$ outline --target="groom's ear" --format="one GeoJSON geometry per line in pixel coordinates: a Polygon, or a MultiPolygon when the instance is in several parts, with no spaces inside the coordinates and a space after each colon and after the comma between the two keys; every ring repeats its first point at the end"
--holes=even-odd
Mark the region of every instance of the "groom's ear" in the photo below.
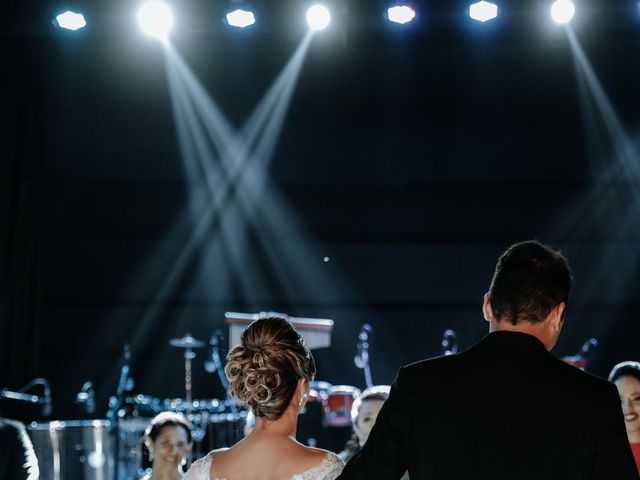
{"type": "Polygon", "coordinates": [[[488,292],[484,294],[482,309],[485,320],[489,322],[493,320],[494,319],[491,304],[491,300],[488,292]]]}

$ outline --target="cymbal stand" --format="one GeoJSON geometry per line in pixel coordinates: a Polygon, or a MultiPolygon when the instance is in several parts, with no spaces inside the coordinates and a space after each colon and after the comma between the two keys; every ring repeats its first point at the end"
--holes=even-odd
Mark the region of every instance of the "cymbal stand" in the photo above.
{"type": "Polygon", "coordinates": [[[192,361],[195,357],[195,354],[192,349],[187,347],[184,354],[185,368],[185,398],[187,405],[187,414],[191,414],[192,392],[192,361]]]}
{"type": "Polygon", "coordinates": [[[363,369],[364,372],[366,388],[371,388],[373,385],[369,359],[370,339],[372,332],[372,327],[368,324],[363,324],[358,336],[357,353],[354,359],[354,362],[357,368],[363,369]]]}

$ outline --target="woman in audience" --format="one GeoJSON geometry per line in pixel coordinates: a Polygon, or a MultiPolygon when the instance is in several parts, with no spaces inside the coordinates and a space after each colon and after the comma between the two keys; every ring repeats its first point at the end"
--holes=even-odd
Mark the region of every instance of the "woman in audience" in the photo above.
{"type": "Polygon", "coordinates": [[[192,436],[189,422],[182,415],[172,412],[162,412],[153,418],[145,432],[145,444],[149,451],[149,457],[152,462],[152,471],[140,480],[178,480],[183,478],[184,474],[182,468],[186,463],[186,457],[192,447],[192,436]]]}
{"type": "MultiPolygon", "coordinates": [[[[359,451],[367,440],[370,432],[374,425],[382,406],[389,396],[390,387],[386,385],[372,386],[364,391],[355,399],[351,412],[353,427],[352,436],[350,440],[346,443],[345,448],[339,455],[346,463],[359,451]]],[[[406,471],[401,480],[410,480],[406,471]]]]}
{"type": "Polygon", "coordinates": [[[388,399],[390,387],[385,385],[378,385],[365,390],[357,397],[352,406],[351,413],[353,427],[352,436],[345,446],[345,449],[338,455],[347,463],[365,443],[383,404],[388,399]]]}
{"type": "Polygon", "coordinates": [[[613,368],[609,376],[609,381],[613,382],[618,389],[620,396],[627,434],[639,472],[640,472],[640,363],[633,361],[627,361],[618,364],[613,368]]]}
{"type": "Polygon", "coordinates": [[[266,480],[334,480],[342,470],[343,462],[334,454],[323,450],[305,446],[295,440],[297,417],[306,402],[315,372],[314,360],[299,334],[287,320],[276,316],[267,316],[252,323],[242,334],[241,343],[229,352],[225,369],[231,391],[238,400],[246,404],[255,416],[255,425],[247,436],[229,449],[214,450],[205,457],[195,462],[187,473],[185,480],[261,479],[266,480]]]}

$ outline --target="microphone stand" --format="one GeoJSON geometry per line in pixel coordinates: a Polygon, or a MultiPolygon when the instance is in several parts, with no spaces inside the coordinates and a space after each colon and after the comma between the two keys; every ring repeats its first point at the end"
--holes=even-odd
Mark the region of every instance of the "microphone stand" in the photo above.
{"type": "Polygon", "coordinates": [[[40,397],[34,394],[28,394],[20,392],[17,392],[6,389],[2,389],[0,392],[0,398],[7,398],[24,402],[36,404],[40,404],[44,403],[44,397],[40,397]]]}
{"type": "Polygon", "coordinates": [[[46,417],[50,416],[52,407],[51,398],[51,391],[49,383],[45,378],[38,377],[32,380],[17,391],[12,391],[7,388],[0,390],[0,398],[7,398],[28,403],[42,405],[42,415],[46,417]],[[36,385],[42,385],[44,390],[42,397],[35,394],[24,393],[25,391],[36,385]]]}
{"type": "Polygon", "coordinates": [[[562,357],[562,360],[571,365],[582,370],[586,370],[587,365],[593,354],[595,350],[599,345],[598,340],[592,337],[587,339],[583,344],[579,352],[575,355],[562,357]]]}
{"type": "MultiPolygon", "coordinates": [[[[221,384],[226,392],[227,400],[231,400],[228,381],[224,372],[224,368],[220,357],[219,348],[220,342],[224,339],[222,332],[219,330],[215,330],[212,335],[209,341],[210,349],[209,354],[209,358],[205,363],[205,370],[209,373],[216,372],[219,378],[221,384]]],[[[235,402],[229,401],[228,403],[233,414],[237,413],[235,402]]]]}
{"type": "Polygon", "coordinates": [[[442,356],[446,356],[451,355],[457,353],[459,348],[458,341],[458,337],[455,331],[451,329],[448,329],[444,331],[441,344],[442,348],[442,356]]]}
{"type": "Polygon", "coordinates": [[[129,378],[131,354],[129,344],[125,344],[123,354],[124,358],[116,391],[116,395],[111,397],[109,401],[109,408],[106,419],[110,421],[109,430],[114,439],[114,479],[118,480],[119,476],[120,453],[119,450],[120,438],[118,420],[118,412],[123,402],[123,398],[129,378]]]}
{"type": "Polygon", "coordinates": [[[76,396],[75,403],[81,406],[83,418],[88,418],[88,416],[95,413],[95,393],[92,381],[86,381],[83,385],[80,392],[76,396]]]}
{"type": "Polygon", "coordinates": [[[357,353],[354,359],[354,363],[357,368],[363,369],[365,380],[366,388],[371,388],[373,385],[369,359],[369,352],[370,344],[369,340],[372,333],[372,327],[368,324],[363,324],[358,336],[357,353]]]}
{"type": "Polygon", "coordinates": [[[580,356],[586,360],[584,361],[588,361],[599,344],[598,340],[592,337],[584,342],[578,354],[580,356]]]}

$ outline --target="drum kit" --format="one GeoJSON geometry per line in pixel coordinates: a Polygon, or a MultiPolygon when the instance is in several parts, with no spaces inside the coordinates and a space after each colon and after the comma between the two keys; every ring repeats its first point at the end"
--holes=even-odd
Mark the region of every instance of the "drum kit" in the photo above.
{"type": "MultiPolygon", "coordinates": [[[[169,340],[169,346],[184,350],[184,398],[160,398],[142,394],[131,396],[124,395],[132,383],[129,376],[130,352],[127,344],[124,349],[124,359],[115,397],[110,398],[107,420],[94,420],[35,422],[27,426],[40,466],[40,480],[137,480],[151,466],[144,442],[144,433],[152,418],[163,411],[171,411],[182,414],[191,423],[193,440],[192,459],[197,459],[214,449],[231,446],[243,437],[246,411],[230,399],[194,399],[192,392],[192,361],[195,357],[194,350],[204,347],[206,343],[187,333],[183,336],[169,340]]],[[[83,391],[78,395],[77,402],[82,404],[89,413],[88,405],[93,403],[93,391],[83,387],[83,391]]],[[[212,353],[217,356],[217,350],[212,353]]]]}
{"type": "MultiPolygon", "coordinates": [[[[186,333],[182,337],[169,340],[169,345],[184,351],[184,398],[162,398],[141,394],[127,396],[126,392],[132,390],[132,381],[129,375],[131,355],[129,347],[125,344],[122,366],[115,396],[111,397],[106,420],[34,422],[28,428],[41,468],[41,480],[54,480],[81,479],[88,480],[137,479],[151,466],[144,442],[144,432],[153,417],[166,410],[180,413],[191,422],[193,442],[192,461],[206,455],[210,450],[232,446],[245,435],[245,427],[249,424],[247,412],[230,397],[223,400],[193,398],[192,383],[192,365],[196,350],[205,347],[206,343],[186,333]]],[[[297,440],[309,445],[340,451],[351,434],[353,403],[361,393],[358,388],[348,385],[333,385],[325,381],[312,381],[307,403],[298,422],[297,440]]],[[[332,322],[327,320],[290,319],[305,337],[305,341],[319,348],[327,346],[332,322]]],[[[353,363],[363,371],[367,388],[372,385],[369,363],[369,344],[372,327],[364,323],[358,336],[357,353],[353,363]]],[[[204,369],[210,373],[217,372],[224,388],[229,391],[218,350],[223,335],[217,330],[209,342],[210,351],[204,369]]],[[[92,382],[86,382],[76,400],[89,415],[96,409],[92,382]]],[[[227,317],[231,332],[237,335],[254,317],[235,313],[227,317]]],[[[446,331],[443,340],[443,355],[457,352],[457,338],[454,331],[446,331]]],[[[50,394],[37,403],[50,406],[50,394]]]]}
{"type": "MultiPolygon", "coordinates": [[[[184,398],[167,398],[163,399],[146,395],[139,395],[123,398],[117,417],[118,433],[118,479],[138,478],[145,469],[151,466],[148,457],[148,453],[144,444],[144,432],[153,417],[163,411],[170,411],[182,414],[191,424],[191,431],[194,443],[191,454],[193,461],[205,455],[211,450],[231,446],[243,437],[243,429],[247,413],[233,399],[194,399],[192,388],[192,362],[196,355],[194,350],[202,348],[206,345],[203,341],[194,338],[189,332],[180,337],[169,340],[169,346],[184,350],[184,398]]],[[[217,348],[213,348],[211,354],[217,357],[215,363],[221,365],[217,348]]]]}
{"type": "MultiPolygon", "coordinates": [[[[245,409],[230,397],[223,399],[193,398],[192,383],[192,362],[196,355],[195,350],[205,347],[206,343],[187,333],[181,337],[170,339],[169,346],[184,350],[184,398],[161,398],[142,394],[126,396],[133,383],[129,375],[131,354],[126,344],[116,393],[110,400],[106,420],[34,422],[27,427],[39,460],[42,480],[106,480],[137,479],[151,466],[144,442],[144,433],[154,415],[166,411],[182,413],[191,423],[194,443],[190,460],[195,460],[207,454],[211,450],[230,446],[242,439],[251,420],[245,409]]],[[[352,433],[352,405],[361,392],[358,388],[348,385],[333,385],[324,381],[312,381],[307,403],[298,422],[297,438],[303,443],[339,452],[352,433]]],[[[333,321],[287,317],[301,333],[310,349],[329,346],[333,321]]],[[[353,363],[364,371],[366,387],[370,387],[372,383],[369,365],[369,338],[372,328],[365,323],[358,336],[357,353],[353,363]]],[[[209,342],[210,351],[204,368],[208,373],[217,373],[224,388],[228,391],[218,347],[223,335],[217,330],[209,342]]],[[[230,327],[230,337],[237,336],[255,317],[248,314],[229,313],[225,316],[230,327]]],[[[75,401],[83,405],[88,415],[96,408],[92,382],[87,382],[75,401]]],[[[447,354],[457,350],[457,339],[449,335],[446,340],[447,354]]],[[[39,403],[50,405],[50,396],[39,403]]]]}
{"type": "MultiPolygon", "coordinates": [[[[206,343],[187,333],[181,337],[170,339],[169,346],[184,350],[184,398],[162,398],[141,394],[126,396],[132,382],[129,377],[130,353],[127,345],[124,350],[124,358],[116,395],[110,399],[107,420],[92,420],[33,422],[27,428],[40,464],[41,480],[65,480],[69,479],[98,480],[136,480],[151,466],[144,440],[144,432],[153,417],[163,411],[171,411],[183,414],[192,425],[193,447],[191,454],[193,460],[200,458],[211,450],[231,446],[243,438],[247,414],[246,410],[229,397],[225,400],[193,398],[192,383],[192,362],[196,355],[195,350],[205,347],[206,343]]],[[[307,426],[299,430],[299,441],[339,451],[350,432],[352,404],[361,391],[349,385],[335,385],[322,381],[313,381],[309,398],[300,423],[307,426]],[[336,440],[336,432],[340,438],[336,440]]],[[[209,342],[211,349],[209,363],[215,367],[206,371],[216,371],[223,378],[222,364],[217,351],[219,336],[215,342],[209,342]]],[[[94,405],[93,390],[91,385],[78,394],[77,402],[83,404],[88,413],[88,405],[94,405]]]]}

